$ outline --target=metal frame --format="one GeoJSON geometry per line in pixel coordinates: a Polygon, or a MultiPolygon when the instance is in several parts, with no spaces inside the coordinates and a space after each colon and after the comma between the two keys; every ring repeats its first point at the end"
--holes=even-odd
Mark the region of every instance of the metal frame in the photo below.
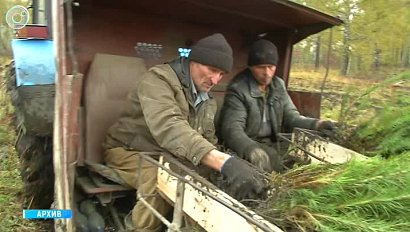
{"type": "MultiPolygon", "coordinates": [[[[303,147],[297,144],[286,136],[290,134],[280,133],[278,133],[277,136],[282,139],[291,144],[292,144],[292,146],[304,152],[308,155],[324,163],[330,163],[330,162],[314,154],[303,147]]],[[[315,137],[318,139],[323,139],[322,137],[318,135],[319,132],[311,130],[300,128],[295,128],[295,130],[301,131],[305,133],[315,137]]]]}
{"type": "MultiPolygon", "coordinates": [[[[138,152],[140,161],[143,159],[160,168],[177,178],[177,189],[176,200],[174,204],[173,221],[169,221],[149,204],[145,199],[148,197],[160,197],[160,195],[143,195],[137,192],[137,199],[141,201],[146,207],[168,227],[168,232],[180,232],[183,220],[184,212],[183,214],[184,196],[185,185],[186,183],[206,196],[220,203],[244,218],[249,222],[257,227],[262,231],[267,232],[275,232],[265,224],[255,219],[251,216],[221,199],[213,195],[209,192],[197,186],[197,184],[163,165],[157,160],[151,157],[152,155],[158,156],[158,153],[146,152],[138,152]]],[[[216,189],[216,187],[204,178],[181,163],[171,155],[166,153],[159,154],[164,157],[166,161],[177,166],[181,171],[188,175],[192,176],[194,180],[206,186],[210,186],[216,189]]],[[[139,179],[141,175],[141,161],[139,164],[139,179]]]]}

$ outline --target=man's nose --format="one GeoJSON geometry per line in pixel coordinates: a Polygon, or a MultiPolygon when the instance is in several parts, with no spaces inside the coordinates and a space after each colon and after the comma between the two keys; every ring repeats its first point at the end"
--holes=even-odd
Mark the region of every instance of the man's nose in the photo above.
{"type": "Polygon", "coordinates": [[[222,75],[218,74],[219,75],[215,75],[211,77],[211,81],[213,85],[216,85],[221,79],[222,75]]]}
{"type": "Polygon", "coordinates": [[[272,69],[268,68],[264,68],[266,69],[263,69],[263,74],[266,76],[271,76],[273,73],[272,69]]]}

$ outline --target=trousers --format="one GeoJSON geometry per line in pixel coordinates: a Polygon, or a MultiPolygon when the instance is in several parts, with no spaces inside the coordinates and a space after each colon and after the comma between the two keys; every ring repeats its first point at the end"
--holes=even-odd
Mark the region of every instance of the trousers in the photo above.
{"type": "MultiPolygon", "coordinates": [[[[158,167],[139,157],[137,151],[130,151],[120,147],[106,150],[104,154],[104,160],[107,166],[115,170],[123,181],[125,182],[127,186],[136,189],[140,194],[157,195],[155,196],[150,196],[145,198],[148,203],[162,215],[166,216],[172,208],[165,200],[158,195],[156,187],[158,167]],[[141,162],[141,169],[138,173],[138,167],[141,162]]],[[[138,200],[132,211],[132,223],[135,231],[140,232],[156,232],[160,230],[162,226],[161,221],[143,204],[138,200]]]]}

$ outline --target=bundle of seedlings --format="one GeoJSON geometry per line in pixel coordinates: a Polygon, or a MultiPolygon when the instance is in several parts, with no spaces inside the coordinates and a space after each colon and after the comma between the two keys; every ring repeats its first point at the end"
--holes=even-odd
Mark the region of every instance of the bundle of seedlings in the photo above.
{"type": "Polygon", "coordinates": [[[367,89],[361,96],[356,99],[352,100],[351,105],[356,107],[347,107],[348,109],[343,110],[344,114],[350,117],[371,117],[365,120],[359,125],[349,125],[339,121],[339,129],[336,134],[335,142],[363,154],[367,156],[372,156],[381,155],[385,157],[402,153],[410,150],[410,144],[408,140],[410,137],[410,71],[389,77],[382,82],[367,89]],[[374,114],[363,114],[363,111],[355,112],[361,109],[368,109],[374,107],[374,114]],[[378,101],[371,98],[378,95],[378,101]]]}
{"type": "Polygon", "coordinates": [[[385,157],[395,154],[400,154],[407,151],[410,151],[410,104],[409,95],[405,95],[398,97],[394,105],[386,105],[380,113],[361,126],[357,131],[355,135],[359,140],[368,141],[368,143],[372,149],[367,153],[370,154],[381,155],[385,157]]]}
{"type": "Polygon", "coordinates": [[[410,168],[410,152],[405,152],[400,155],[393,156],[388,159],[377,157],[370,158],[364,161],[354,160],[344,164],[312,164],[293,169],[283,174],[273,175],[271,179],[271,193],[267,200],[259,203],[254,210],[266,219],[280,227],[285,231],[343,231],[360,232],[369,231],[376,232],[409,231],[410,225],[410,168]]]}

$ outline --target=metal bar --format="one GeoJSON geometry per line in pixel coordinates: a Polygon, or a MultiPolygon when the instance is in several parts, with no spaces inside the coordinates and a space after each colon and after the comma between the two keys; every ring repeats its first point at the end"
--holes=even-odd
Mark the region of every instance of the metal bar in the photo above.
{"type": "Polygon", "coordinates": [[[137,179],[138,183],[138,188],[137,188],[138,190],[141,185],[141,172],[142,162],[142,158],[140,155],[138,158],[138,159],[137,175],[138,175],[137,179]]]}
{"type": "Polygon", "coordinates": [[[39,18],[39,4],[38,0],[32,0],[32,6],[31,4],[32,12],[32,23],[34,24],[38,24],[39,18]]]}
{"type": "MultiPolygon", "coordinates": [[[[156,160],[150,157],[149,154],[155,154],[148,152],[140,152],[136,154],[138,154],[149,162],[165,170],[169,173],[177,178],[181,181],[190,185],[197,190],[221,204],[227,207],[244,218],[248,221],[255,225],[263,231],[266,232],[273,232],[267,225],[256,220],[242,211],[233,207],[233,206],[218,198],[206,191],[199,187],[195,184],[183,177],[161,164],[156,160]]],[[[193,172],[176,160],[169,155],[165,153],[160,153],[167,158],[167,161],[171,161],[175,164],[179,166],[182,170],[188,173],[194,177],[196,181],[209,186],[210,184],[205,182],[201,176],[193,172]]]]}
{"type": "Polygon", "coordinates": [[[119,219],[118,214],[116,210],[113,206],[113,202],[108,205],[108,207],[110,212],[113,218],[114,222],[119,230],[120,231],[125,231],[125,229],[123,225],[119,219]]]}
{"type": "Polygon", "coordinates": [[[324,159],[319,157],[308,151],[302,147],[298,145],[289,139],[279,133],[278,135],[277,133],[277,136],[286,141],[290,142],[292,145],[301,150],[310,156],[321,161],[325,163],[331,163],[329,162],[324,159]]]}
{"type": "Polygon", "coordinates": [[[293,47],[292,45],[293,45],[292,40],[294,35],[293,34],[291,30],[286,30],[287,34],[285,43],[286,43],[285,49],[284,49],[280,52],[282,53],[284,58],[283,61],[279,67],[283,67],[281,69],[281,74],[276,74],[279,75],[284,79],[284,80],[286,88],[288,87],[289,77],[291,63],[293,47]]]}
{"type": "Polygon", "coordinates": [[[184,199],[185,183],[181,181],[178,179],[177,185],[176,196],[174,207],[174,212],[173,217],[172,228],[169,228],[169,232],[173,232],[178,230],[180,229],[182,225],[183,215],[183,203],[184,199]]]}
{"type": "Polygon", "coordinates": [[[51,0],[46,0],[45,3],[46,24],[48,28],[48,39],[53,39],[53,35],[52,33],[53,29],[52,14],[52,4],[56,4],[51,2],[54,2],[51,0]]]}
{"type": "Polygon", "coordinates": [[[74,51],[74,41],[73,28],[72,9],[72,0],[67,0],[66,3],[67,26],[67,36],[68,52],[72,66],[72,74],[74,77],[75,78],[78,71],[78,63],[75,56],[74,51]]]}
{"type": "MultiPolygon", "coordinates": [[[[167,226],[169,228],[171,227],[171,223],[155,209],[140,195],[142,194],[137,193],[138,200],[142,202],[148,209],[152,211],[152,212],[157,218],[161,220],[161,222],[167,226]]],[[[177,230],[178,232],[180,231],[178,230],[177,230]]]]}
{"type": "MultiPolygon", "coordinates": [[[[52,10],[52,19],[55,30],[53,30],[54,45],[54,54],[56,66],[56,81],[55,85],[56,91],[55,98],[53,140],[53,164],[55,176],[54,186],[55,184],[55,203],[57,209],[72,209],[69,181],[68,169],[67,165],[68,161],[68,110],[68,105],[66,100],[69,96],[67,92],[67,87],[63,77],[67,74],[66,69],[66,50],[64,6],[63,0],[53,1],[52,10]]],[[[62,231],[67,232],[74,231],[74,224],[72,220],[64,219],[56,219],[54,225],[55,231],[62,231]]]]}
{"type": "MultiPolygon", "coordinates": [[[[171,223],[157,211],[144,199],[147,197],[159,197],[159,195],[157,194],[142,194],[138,192],[137,193],[137,199],[141,201],[149,210],[151,210],[154,215],[158,218],[173,232],[178,232],[180,227],[181,226],[177,227],[176,225],[172,225],[175,223],[171,223]],[[173,229],[175,228],[179,229],[177,230],[173,229]]],[[[139,156],[138,159],[139,160],[137,169],[138,175],[137,182],[138,180],[138,190],[141,184],[141,170],[143,158],[142,156],[139,156]]],[[[179,204],[180,206],[181,204],[181,203],[177,204],[176,204],[174,208],[174,213],[179,204]]]]}

